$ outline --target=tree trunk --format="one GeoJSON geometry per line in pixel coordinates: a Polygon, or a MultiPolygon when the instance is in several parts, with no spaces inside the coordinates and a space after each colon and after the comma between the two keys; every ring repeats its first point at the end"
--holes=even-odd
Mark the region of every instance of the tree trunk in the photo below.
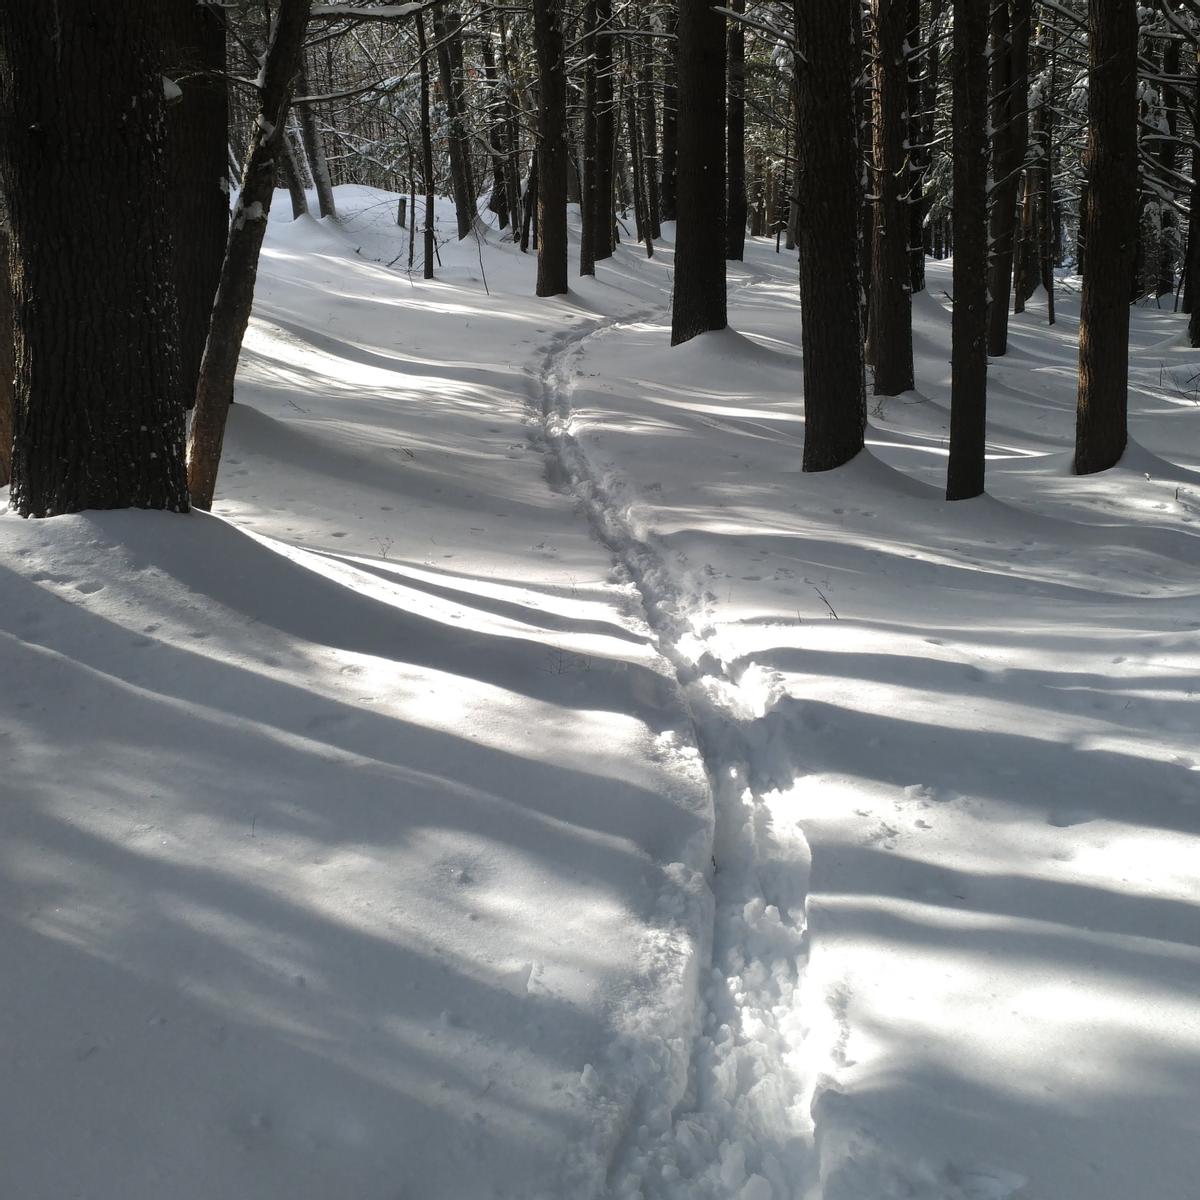
{"type": "Polygon", "coordinates": [[[430,106],[430,83],[427,40],[423,14],[419,9],[414,16],[418,42],[418,52],[422,157],[422,176],[425,199],[423,237],[423,279],[434,279],[435,235],[435,197],[430,106]]]}
{"type": "Polygon", "coordinates": [[[537,195],[538,263],[536,294],[543,297],[566,293],[568,289],[566,198],[567,174],[566,117],[566,82],[563,45],[561,0],[533,0],[535,47],[539,70],[537,195]]]}
{"type": "Polygon", "coordinates": [[[1138,177],[1136,102],[1138,22],[1135,0],[1089,0],[1088,199],[1085,215],[1087,252],[1080,309],[1080,365],[1075,456],[1075,471],[1083,475],[1106,469],[1118,463],[1126,444],[1129,305],[1126,297],[1133,264],[1138,177]]]}
{"type": "Polygon", "coordinates": [[[93,508],[138,507],[186,511],[188,503],[183,464],[184,409],[179,366],[178,312],[172,269],[172,216],[167,207],[167,123],[157,9],[152,0],[130,0],[118,6],[99,0],[75,0],[48,12],[42,4],[0,3],[0,172],[10,220],[16,367],[10,503],[19,515],[41,517],[93,508]]]}
{"type": "Polygon", "coordinates": [[[870,338],[874,372],[874,390],[877,395],[897,395],[914,387],[908,243],[910,229],[908,206],[904,196],[906,153],[907,66],[904,51],[906,15],[904,0],[875,0],[876,104],[874,161],[876,202],[873,235],[870,338]]]}
{"type": "Polygon", "coordinates": [[[954,0],[953,55],[953,184],[955,201],[953,211],[954,237],[951,390],[951,424],[946,499],[969,499],[984,491],[987,371],[987,266],[988,258],[987,165],[987,59],[988,27],[986,6],[975,0],[954,0]]]}
{"type": "Polygon", "coordinates": [[[499,228],[503,230],[508,224],[510,210],[506,177],[507,154],[505,145],[507,132],[507,125],[504,119],[504,103],[499,80],[491,33],[485,30],[480,37],[481,54],[488,87],[489,138],[491,146],[492,174],[493,178],[489,208],[497,217],[499,228]]]}
{"type": "MultiPolygon", "coordinates": [[[[292,210],[293,221],[308,213],[308,202],[303,180],[291,132],[286,132],[283,138],[278,167],[279,177],[288,191],[292,210]]],[[[202,326],[203,336],[206,340],[208,318],[211,313],[211,300],[202,326]]],[[[227,242],[228,234],[226,230],[225,241],[227,242]]],[[[200,349],[202,358],[203,342],[200,349]]],[[[200,366],[197,362],[197,374],[200,366]]]]}
{"type": "Polygon", "coordinates": [[[595,0],[597,15],[597,28],[595,44],[596,102],[596,190],[594,195],[595,259],[602,260],[611,257],[615,246],[613,208],[616,140],[616,109],[614,83],[613,19],[612,0],[595,0]]]}
{"type": "Polygon", "coordinates": [[[477,202],[470,157],[470,143],[467,135],[463,81],[462,20],[458,10],[446,4],[433,7],[433,24],[442,91],[446,105],[448,126],[447,139],[451,169],[451,179],[456,211],[458,235],[460,240],[468,236],[474,227],[477,202]]]}
{"type": "Polygon", "coordinates": [[[908,48],[906,66],[908,80],[907,121],[908,163],[907,180],[909,223],[908,245],[910,286],[913,293],[923,291],[925,287],[925,272],[923,230],[923,181],[925,153],[921,145],[927,140],[924,135],[923,90],[921,83],[922,61],[920,54],[922,43],[921,0],[908,0],[906,43],[908,48]]]}
{"type": "Polygon", "coordinates": [[[598,14],[597,0],[586,0],[583,11],[584,34],[582,43],[584,86],[582,133],[583,147],[583,160],[581,199],[580,276],[594,276],[599,236],[598,224],[599,220],[598,119],[597,71],[596,54],[598,14]]]}
{"type": "Polygon", "coordinates": [[[726,328],[725,231],[725,121],[724,88],[713,83],[725,77],[725,22],[710,0],[694,0],[681,6],[678,21],[678,150],[676,210],[677,228],[672,318],[672,345],[679,344],[703,332],[726,328]]]}
{"type": "MultiPolygon", "coordinates": [[[[669,43],[664,62],[662,113],[662,172],[660,198],[662,220],[675,221],[677,214],[678,118],[678,47],[669,43]]],[[[666,32],[677,36],[678,18],[678,0],[668,0],[664,22],[666,32]]]]}
{"type": "MultiPolygon", "coordinates": [[[[659,183],[660,166],[657,135],[657,117],[654,87],[653,44],[649,38],[643,38],[639,75],[640,106],[642,127],[642,146],[647,192],[647,208],[652,240],[661,237],[661,217],[659,183]]],[[[644,18],[639,21],[639,28],[644,28],[644,18]]]]}
{"type": "Polygon", "coordinates": [[[243,339],[251,313],[259,256],[274,191],[275,165],[285,133],[293,86],[299,69],[312,0],[281,0],[273,22],[263,70],[259,109],[252,131],[200,374],[195,413],[188,448],[188,482],[194,506],[211,509],[229,405],[233,400],[234,380],[243,339]]]}
{"type": "Polygon", "coordinates": [[[989,271],[988,354],[1003,356],[1007,351],[1008,307],[1012,283],[1019,175],[1026,154],[1028,138],[1027,98],[1029,69],[1029,48],[1032,0],[997,0],[993,8],[992,32],[993,152],[993,185],[990,235],[992,256],[989,271]]]}
{"type": "Polygon", "coordinates": [[[179,85],[182,95],[168,106],[168,203],[176,219],[173,266],[179,308],[181,386],[187,407],[192,407],[212,307],[224,256],[229,224],[229,199],[227,179],[228,103],[226,82],[221,76],[226,67],[226,35],[224,11],[213,4],[198,4],[193,0],[172,0],[159,9],[165,25],[164,74],[179,85]]]}
{"type": "MultiPolygon", "coordinates": [[[[322,135],[317,125],[316,114],[312,105],[305,103],[296,106],[303,147],[318,199],[320,217],[337,218],[335,202],[322,135]]],[[[302,96],[309,91],[305,69],[302,61],[296,84],[297,89],[302,96]]]]}
{"type": "Polygon", "coordinates": [[[858,213],[860,205],[859,100],[855,84],[861,68],[852,34],[857,0],[796,0],[794,10],[797,44],[804,47],[806,62],[797,61],[799,256],[805,420],[803,470],[820,471],[838,467],[853,458],[863,447],[866,419],[858,213]]]}
{"type": "MultiPolygon", "coordinates": [[[[744,257],[747,205],[745,174],[745,40],[744,25],[736,19],[729,22],[727,38],[728,45],[727,179],[726,258],[740,262],[744,257]]],[[[745,0],[732,0],[730,7],[736,13],[744,13],[745,0]]]]}

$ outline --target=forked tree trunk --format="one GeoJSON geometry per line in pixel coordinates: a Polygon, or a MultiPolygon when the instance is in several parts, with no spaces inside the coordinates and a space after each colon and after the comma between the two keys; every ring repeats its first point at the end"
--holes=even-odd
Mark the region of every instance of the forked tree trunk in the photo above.
{"type": "MultiPolygon", "coordinates": [[[[321,133],[317,125],[316,114],[312,105],[305,103],[296,107],[304,150],[318,199],[319,212],[322,218],[337,218],[336,205],[321,133]]],[[[295,87],[301,95],[308,93],[307,78],[302,59],[295,87]]]]}
{"type": "Polygon", "coordinates": [[[853,458],[863,447],[866,418],[863,349],[863,319],[858,218],[861,195],[857,78],[860,68],[852,34],[858,0],[803,0],[794,7],[797,43],[805,47],[806,62],[797,64],[799,255],[805,418],[803,470],[820,471],[838,467],[853,458]]]}
{"type": "Polygon", "coordinates": [[[679,344],[703,332],[726,328],[725,225],[725,122],[724,87],[713,83],[725,77],[725,21],[710,0],[689,0],[680,7],[678,23],[678,150],[676,207],[677,227],[672,318],[672,345],[679,344]]]}
{"type": "Polygon", "coordinates": [[[561,0],[533,0],[535,48],[539,71],[537,175],[537,239],[538,265],[536,294],[543,297],[567,293],[568,286],[566,198],[567,178],[566,93],[561,0]]]}
{"type": "Polygon", "coordinates": [[[874,163],[875,216],[873,230],[870,338],[876,395],[895,396],[914,387],[908,243],[910,223],[906,191],[906,152],[907,64],[904,51],[906,20],[905,0],[875,0],[876,104],[874,163]]]}
{"type": "MultiPolygon", "coordinates": [[[[728,260],[741,261],[744,257],[747,204],[745,173],[745,36],[743,23],[735,19],[730,21],[727,34],[728,46],[727,187],[726,256],[728,260]]],[[[730,7],[736,13],[744,13],[745,0],[732,0],[730,7]]]]}
{"type": "Polygon", "coordinates": [[[158,12],[154,0],[75,0],[52,7],[31,3],[0,3],[0,173],[10,218],[16,371],[10,504],[19,515],[41,517],[93,508],[139,507],[186,511],[188,503],[183,464],[184,409],[179,368],[178,312],[172,269],[173,218],[167,207],[167,129],[158,12]]]}
{"type": "Polygon", "coordinates": [[[1087,254],[1083,278],[1080,315],[1080,365],[1075,454],[1075,472],[1085,474],[1107,469],[1118,462],[1126,446],[1129,311],[1128,284],[1133,266],[1138,177],[1136,88],[1138,25],[1135,0],[1089,0],[1088,194],[1085,214],[1087,254]]]}
{"type": "Polygon", "coordinates": [[[951,425],[946,497],[950,500],[969,499],[984,491],[987,366],[987,264],[988,260],[987,163],[987,59],[988,26],[986,6],[977,0],[954,0],[953,59],[953,108],[954,118],[953,181],[955,202],[953,211],[954,237],[951,385],[951,425]]]}
{"type": "Polygon", "coordinates": [[[250,317],[260,252],[274,191],[276,163],[283,141],[294,83],[300,64],[312,0],[281,0],[273,24],[264,64],[259,109],[251,134],[200,374],[194,419],[188,446],[188,482],[194,506],[211,509],[228,410],[233,398],[234,380],[244,334],[250,317]]]}

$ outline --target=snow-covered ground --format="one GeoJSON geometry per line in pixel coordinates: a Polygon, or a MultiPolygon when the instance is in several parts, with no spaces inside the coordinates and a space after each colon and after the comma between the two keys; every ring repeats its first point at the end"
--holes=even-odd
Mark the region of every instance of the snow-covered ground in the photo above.
{"type": "Polygon", "coordinates": [[[0,1138],[0,1196],[17,1200],[332,1200],[885,1200],[1185,1200],[1200,1176],[1200,727],[1194,691],[1200,659],[1200,362],[1173,313],[1135,310],[1130,451],[1121,468],[1086,480],[1070,475],[1078,307],[1067,280],[1053,329],[1035,300],[991,371],[989,497],[950,506],[941,499],[948,411],[949,269],[935,263],[915,310],[919,392],[873,404],[868,453],[838,473],[801,475],[802,404],[794,257],[757,241],[730,271],[730,330],[668,348],[671,253],[627,246],[564,299],[532,298],[533,261],[495,236],[443,246],[437,281],[410,278],[390,196],[341,188],[342,226],[273,216],[213,514],[92,513],[37,523],[0,516],[0,1138]]]}

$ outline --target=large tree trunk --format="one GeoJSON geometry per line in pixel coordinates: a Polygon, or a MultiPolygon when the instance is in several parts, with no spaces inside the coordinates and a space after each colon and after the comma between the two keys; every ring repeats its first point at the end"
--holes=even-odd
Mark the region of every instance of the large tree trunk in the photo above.
{"type": "Polygon", "coordinates": [[[987,168],[987,9],[979,0],[954,0],[953,59],[953,120],[954,124],[953,179],[955,201],[953,211],[954,235],[951,397],[951,426],[946,497],[950,500],[968,499],[984,491],[988,300],[986,271],[988,259],[987,168]]]}
{"type": "Polygon", "coordinates": [[[563,44],[561,0],[533,0],[535,47],[539,71],[537,175],[537,239],[538,265],[536,294],[543,297],[567,293],[568,285],[566,198],[567,178],[566,107],[566,81],[563,44]]]}
{"type": "Polygon", "coordinates": [[[794,7],[797,44],[802,47],[806,62],[797,62],[799,257],[805,417],[803,470],[820,471],[838,467],[853,458],[863,447],[866,418],[863,349],[863,321],[858,218],[861,195],[857,78],[861,68],[853,35],[856,0],[797,0],[794,7]]]}
{"type": "MultiPolygon", "coordinates": [[[[726,259],[741,261],[744,257],[747,204],[745,173],[745,36],[743,23],[735,19],[729,22],[728,39],[727,184],[726,259]]],[[[745,0],[732,0],[731,7],[736,14],[744,12],[745,0]]]]}
{"type": "Polygon", "coordinates": [[[875,0],[876,105],[874,161],[876,205],[873,229],[870,346],[873,365],[875,394],[887,396],[899,394],[914,387],[908,243],[911,223],[906,198],[906,121],[908,84],[905,52],[906,8],[903,0],[875,0]]]}
{"type": "Polygon", "coordinates": [[[678,22],[678,101],[677,228],[672,319],[672,345],[680,344],[701,333],[726,327],[724,139],[725,129],[724,88],[713,83],[725,77],[725,21],[709,0],[694,0],[681,6],[678,22]]]}
{"type": "Polygon", "coordinates": [[[228,139],[228,103],[226,82],[222,76],[226,66],[226,36],[224,10],[215,5],[187,0],[160,1],[164,30],[164,73],[182,89],[180,99],[168,105],[168,202],[175,219],[173,268],[179,308],[181,385],[187,407],[192,407],[212,307],[224,256],[229,220],[227,169],[228,139]]]}
{"type": "Polygon", "coordinates": [[[312,0],[281,0],[273,24],[263,70],[259,110],[252,130],[200,374],[195,414],[188,446],[188,484],[196,507],[211,509],[229,405],[233,401],[234,380],[243,339],[251,311],[259,256],[274,192],[276,162],[282,146],[294,83],[300,64],[312,0]]]}
{"type": "Polygon", "coordinates": [[[1118,463],[1126,444],[1129,305],[1127,288],[1133,266],[1138,174],[1137,143],[1137,50],[1138,28],[1135,0],[1089,0],[1088,196],[1085,214],[1087,254],[1083,278],[1080,317],[1080,366],[1074,470],[1081,475],[1104,470],[1118,463]]]}
{"type": "Polygon", "coordinates": [[[1009,312],[1008,308],[1012,282],[1020,168],[1025,158],[1028,139],[1027,93],[1028,89],[1031,0],[995,0],[992,19],[993,167],[993,188],[990,224],[991,257],[989,280],[988,353],[997,357],[1006,354],[1009,312]]]}
{"type": "Polygon", "coordinates": [[[69,4],[0,3],[0,173],[10,218],[16,369],[11,504],[21,516],[47,516],[93,508],[140,507],[186,511],[188,504],[183,465],[184,408],[179,367],[178,309],[172,272],[172,217],[167,204],[167,129],[158,16],[153,0],[128,0],[119,6],[99,0],[74,0],[69,4]]]}

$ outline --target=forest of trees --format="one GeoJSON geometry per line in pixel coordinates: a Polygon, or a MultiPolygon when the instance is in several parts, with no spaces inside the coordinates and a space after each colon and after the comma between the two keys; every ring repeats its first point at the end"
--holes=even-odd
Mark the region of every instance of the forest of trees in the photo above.
{"type": "Polygon", "coordinates": [[[1084,474],[1112,467],[1125,449],[1129,304],[1150,302],[1191,313],[1191,344],[1200,346],[1200,253],[1196,131],[1200,120],[1200,1],[1184,0],[836,0],[532,0],[530,5],[469,0],[315,3],[310,0],[68,0],[0,5],[0,258],[0,473],[16,513],[37,517],[97,507],[211,507],[223,432],[275,186],[287,187],[297,217],[314,189],[321,216],[337,220],[334,185],[354,182],[393,190],[409,232],[408,267],[437,274],[433,196],[453,197],[459,238],[477,237],[481,212],[537,260],[537,295],[566,293],[574,271],[592,275],[622,240],[655,255],[666,222],[675,221],[673,344],[726,325],[726,260],[741,258],[747,235],[798,251],[803,338],[804,469],[836,469],[862,450],[869,392],[892,396],[913,388],[912,301],[925,286],[925,256],[953,257],[952,414],[947,496],[960,500],[983,492],[987,359],[1006,354],[1008,317],[1043,287],[1052,321],[1056,268],[1073,267],[1082,279],[1075,470],[1084,474]],[[568,206],[582,222],[577,262],[569,261],[568,206]]]}

